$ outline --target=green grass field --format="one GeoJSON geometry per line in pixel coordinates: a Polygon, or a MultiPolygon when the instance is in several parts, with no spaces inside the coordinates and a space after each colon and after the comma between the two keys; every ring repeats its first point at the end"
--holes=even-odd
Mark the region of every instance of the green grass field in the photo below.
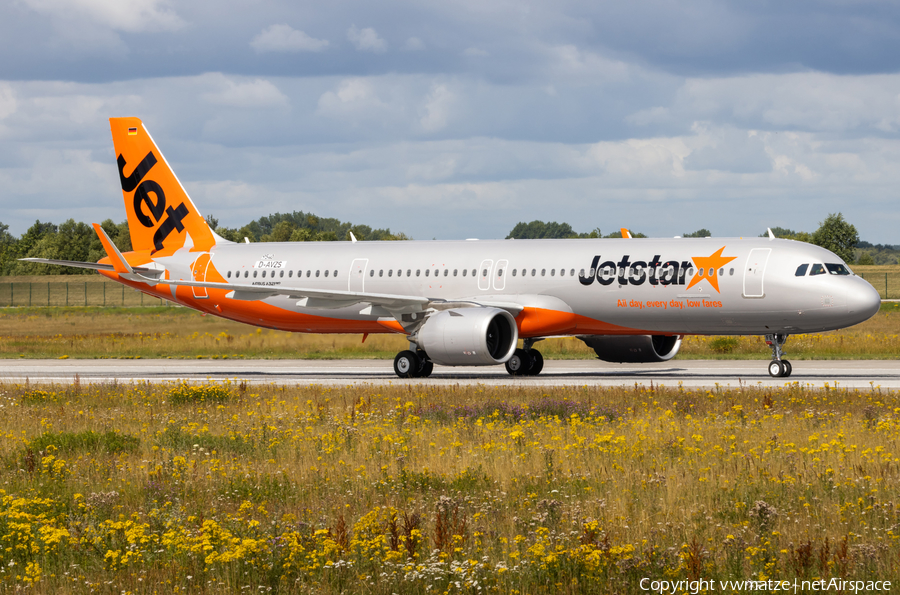
{"type": "Polygon", "coordinates": [[[641,593],[641,578],[677,580],[900,580],[900,443],[900,392],[876,390],[812,389],[791,383],[777,389],[685,390],[673,387],[569,388],[289,387],[225,385],[0,385],[0,584],[4,590],[49,593],[245,592],[390,594],[461,593],[641,593]]]}
{"type": "MultiPolygon", "coordinates": [[[[370,335],[363,344],[361,335],[312,335],[265,330],[176,307],[88,308],[41,307],[37,308],[0,308],[0,357],[7,358],[168,358],[344,358],[392,358],[408,344],[398,335],[370,335]]],[[[786,348],[790,359],[890,359],[900,354],[900,303],[885,303],[879,313],[866,323],[840,331],[790,337],[786,348]]],[[[726,358],[767,359],[770,352],[760,337],[686,337],[678,357],[699,359],[726,358]]],[[[547,359],[593,359],[596,355],[576,338],[546,340],[536,344],[547,359]]]]}

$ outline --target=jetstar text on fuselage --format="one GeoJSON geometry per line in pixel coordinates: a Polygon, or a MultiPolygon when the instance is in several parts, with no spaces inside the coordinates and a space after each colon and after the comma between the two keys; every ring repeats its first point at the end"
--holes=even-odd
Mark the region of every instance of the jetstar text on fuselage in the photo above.
{"type": "Polygon", "coordinates": [[[579,276],[580,283],[586,287],[596,282],[607,287],[617,281],[619,285],[642,285],[646,282],[650,285],[686,285],[690,287],[705,279],[719,293],[718,278],[724,271],[724,266],[737,258],[722,256],[724,246],[708,257],[692,257],[691,261],[662,260],[661,255],[654,255],[650,261],[636,260],[632,262],[629,255],[624,255],[619,261],[609,260],[601,262],[602,255],[594,256],[586,273],[582,272],[579,276]],[[687,273],[696,267],[696,271],[688,282],[687,273]]]}

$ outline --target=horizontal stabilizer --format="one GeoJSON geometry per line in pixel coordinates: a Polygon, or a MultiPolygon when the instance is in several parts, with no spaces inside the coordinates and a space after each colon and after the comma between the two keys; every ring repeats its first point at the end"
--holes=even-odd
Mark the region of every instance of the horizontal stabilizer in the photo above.
{"type": "MultiPolygon", "coordinates": [[[[23,258],[17,260],[36,263],[88,269],[102,271],[117,272],[112,264],[106,264],[76,261],[36,258],[23,258]]],[[[163,271],[141,267],[131,267],[132,272],[145,277],[158,278],[163,271]]]]}

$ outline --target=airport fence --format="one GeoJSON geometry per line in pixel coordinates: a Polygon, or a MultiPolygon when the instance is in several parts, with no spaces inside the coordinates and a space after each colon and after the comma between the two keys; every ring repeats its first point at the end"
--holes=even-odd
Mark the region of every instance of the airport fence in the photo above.
{"type": "Polygon", "coordinates": [[[171,304],[171,302],[146,295],[119,283],[96,280],[87,281],[41,282],[3,282],[0,277],[0,307],[23,306],[39,307],[44,306],[130,306],[155,306],[171,304]]]}
{"type": "MultiPolygon", "coordinates": [[[[112,281],[96,280],[63,281],[58,277],[51,281],[19,281],[3,282],[0,276],[0,307],[21,306],[37,307],[42,306],[147,306],[172,305],[170,301],[152,297],[112,281]]],[[[883,299],[900,299],[900,272],[869,272],[858,274],[876,288],[883,299]]]]}
{"type": "Polygon", "coordinates": [[[876,288],[883,299],[900,299],[900,272],[859,272],[859,276],[866,280],[876,288]]]}

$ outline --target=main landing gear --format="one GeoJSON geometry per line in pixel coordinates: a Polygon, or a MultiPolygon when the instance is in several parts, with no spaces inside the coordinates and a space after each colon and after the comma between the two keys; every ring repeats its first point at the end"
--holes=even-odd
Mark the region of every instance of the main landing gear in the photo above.
{"type": "Polygon", "coordinates": [[[523,341],[524,349],[517,349],[505,364],[506,369],[509,374],[515,376],[535,376],[539,374],[543,367],[543,358],[540,352],[532,347],[535,340],[531,339],[527,339],[523,341]]]}
{"type": "Polygon", "coordinates": [[[415,352],[409,350],[400,352],[395,358],[394,363],[394,370],[398,377],[403,378],[422,378],[430,376],[433,371],[434,363],[428,359],[426,352],[419,350],[415,352]]]}
{"type": "Polygon", "coordinates": [[[768,367],[769,376],[785,378],[790,376],[792,371],[792,367],[789,361],[782,359],[783,353],[783,346],[787,339],[788,335],[784,334],[767,334],[765,337],[766,344],[772,349],[772,360],[768,367]]]}

